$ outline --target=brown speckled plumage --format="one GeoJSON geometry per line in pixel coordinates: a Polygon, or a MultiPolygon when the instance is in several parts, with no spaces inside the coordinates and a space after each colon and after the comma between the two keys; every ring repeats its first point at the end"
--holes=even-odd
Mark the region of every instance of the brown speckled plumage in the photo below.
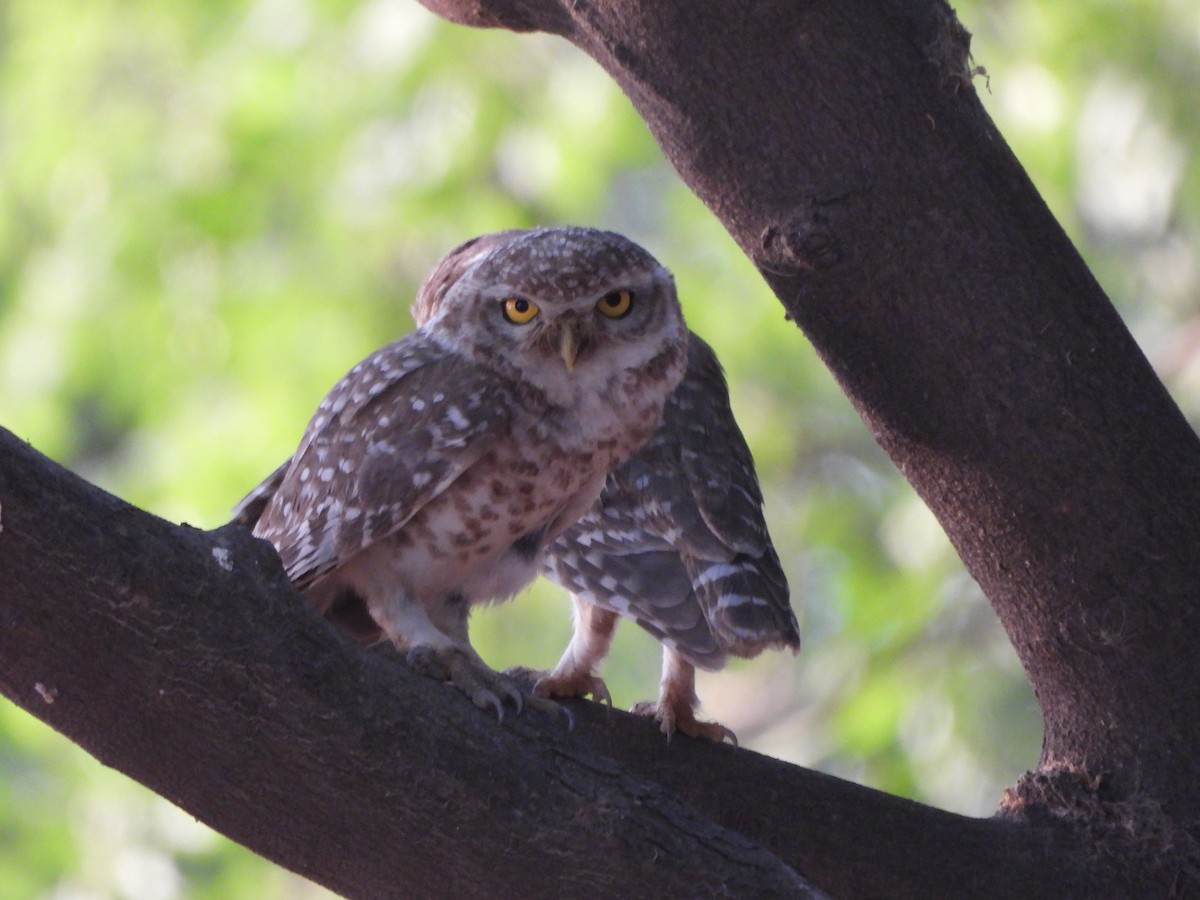
{"type": "Polygon", "coordinates": [[[547,546],[592,505],[610,473],[649,438],[686,364],[687,340],[671,277],[647,252],[619,235],[579,227],[489,234],[456,248],[430,275],[414,308],[422,327],[355,365],[324,398],[291,459],[241,502],[234,517],[277,546],[289,577],[317,608],[333,616],[354,602],[364,604],[374,622],[424,671],[451,679],[477,703],[500,709],[501,699],[521,700],[513,684],[481,663],[467,640],[467,615],[472,604],[506,599],[537,575],[547,546]],[[599,303],[615,291],[631,291],[634,300],[626,316],[604,316],[599,303]],[[536,317],[521,325],[508,318],[504,301],[514,296],[536,305],[536,317]]]}
{"type": "Polygon", "coordinates": [[[657,718],[668,735],[676,730],[717,739],[734,738],[729,728],[695,719],[694,668],[719,669],[729,656],[752,657],[766,649],[799,648],[800,638],[785,576],[767,530],[762,509],[763,501],[751,453],[734,419],[722,370],[712,349],[691,334],[686,376],[667,401],[662,420],[651,440],[611,475],[598,502],[553,544],[546,555],[545,574],[572,592],[576,608],[576,634],[555,671],[541,681],[546,694],[565,695],[606,691],[593,671],[608,650],[616,614],[634,620],[664,644],[663,679],[659,701],[634,708],[657,718]]]}

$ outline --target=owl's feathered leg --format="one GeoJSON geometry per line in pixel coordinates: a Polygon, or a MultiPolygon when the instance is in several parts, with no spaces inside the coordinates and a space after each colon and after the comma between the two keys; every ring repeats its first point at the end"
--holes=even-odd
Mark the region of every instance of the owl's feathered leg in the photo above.
{"type": "Polygon", "coordinates": [[[704,722],[695,718],[695,708],[699,702],[695,690],[695,667],[670,648],[664,645],[663,662],[663,672],[658,702],[642,702],[630,709],[634,714],[652,717],[660,723],[660,729],[669,739],[677,731],[692,737],[704,737],[718,743],[728,738],[736,747],[737,739],[733,731],[717,722],[704,722]]]}

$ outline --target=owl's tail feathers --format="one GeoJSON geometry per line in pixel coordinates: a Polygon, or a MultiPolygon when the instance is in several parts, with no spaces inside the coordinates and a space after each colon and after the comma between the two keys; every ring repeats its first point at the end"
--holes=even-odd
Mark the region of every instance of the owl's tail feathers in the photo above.
{"type": "Polygon", "coordinates": [[[739,553],[728,561],[696,561],[692,574],[694,588],[701,601],[713,633],[722,648],[733,655],[748,658],[756,656],[764,650],[790,648],[794,653],[799,651],[801,642],[797,620],[790,604],[790,594],[786,578],[774,549],[769,546],[761,558],[739,553]]]}

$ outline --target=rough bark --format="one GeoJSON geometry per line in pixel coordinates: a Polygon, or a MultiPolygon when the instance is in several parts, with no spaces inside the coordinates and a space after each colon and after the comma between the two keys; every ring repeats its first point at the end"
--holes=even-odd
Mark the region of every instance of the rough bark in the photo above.
{"type": "Polygon", "coordinates": [[[1004,624],[1033,684],[1046,721],[1040,773],[1017,784],[1005,808],[1015,815],[1051,806],[1072,817],[1097,802],[1125,821],[1131,808],[1151,815],[1194,855],[1194,843],[1184,830],[1198,821],[1200,717],[1178,713],[1199,708],[1200,688],[1189,659],[1199,637],[1200,443],[983,109],[973,88],[968,35],[941,0],[856,0],[829,4],[767,0],[741,3],[424,0],[438,13],[468,24],[541,29],[562,35],[595,58],[627,92],[680,174],[728,228],[832,370],[879,442],[933,510],[1004,624]]]}
{"type": "Polygon", "coordinates": [[[695,813],[660,786],[630,774],[570,734],[559,720],[510,716],[501,724],[452,690],[411,673],[394,652],[364,652],[312,613],[287,583],[273,550],[233,526],[209,534],[156,519],[77,479],[0,429],[0,687],[7,696],[75,741],[103,762],[131,776],[254,851],[351,897],[608,896],[670,895],[813,896],[793,870],[754,842],[695,813]]]}
{"type": "Polygon", "coordinates": [[[833,896],[1110,896],[1196,891],[1198,687],[1187,658],[1199,627],[1193,599],[1200,580],[1200,445],[980,106],[971,85],[965,34],[942,3],[646,0],[423,0],[456,21],[561,34],[597,59],[628,92],[678,170],[741,244],[842,384],[878,440],[933,509],[1008,630],[1042,704],[1047,729],[1041,768],[1014,787],[1000,820],[967,820],[735,750],[682,741],[665,746],[646,724],[578,705],[582,725],[570,736],[530,715],[498,725],[444,688],[413,677],[386,654],[361,653],[302,611],[268,554],[243,535],[171,527],[83,485],[5,435],[0,443],[0,689],[86,748],[262,854],[349,895],[663,895],[804,893],[801,876],[833,896]]]}
{"type": "Polygon", "coordinates": [[[141,782],[226,835],[276,862],[350,897],[779,896],[943,897],[961,894],[1002,897],[1067,896],[1071,886],[1089,884],[1088,855],[1054,822],[1031,827],[952,815],[732,747],[682,739],[667,744],[651,722],[584,702],[575,703],[576,729],[532,713],[498,722],[449,688],[415,675],[389,650],[364,651],[311,613],[288,585],[271,548],[235,527],[209,533],[165,522],[87,484],[0,429],[0,691],[117,770],[141,782]]]}

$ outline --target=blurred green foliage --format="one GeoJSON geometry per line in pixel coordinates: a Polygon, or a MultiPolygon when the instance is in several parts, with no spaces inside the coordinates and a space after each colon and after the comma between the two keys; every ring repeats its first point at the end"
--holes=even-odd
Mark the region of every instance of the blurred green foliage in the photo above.
{"type": "MultiPolygon", "coordinates": [[[[715,221],[680,184],[625,99],[594,64],[555,39],[459,29],[437,21],[412,0],[96,0],[90,4],[10,0],[0,16],[0,423],[96,483],[162,516],[210,528],[292,448],[320,396],[357,359],[412,327],[406,308],[425,272],[447,248],[477,232],[546,222],[616,227],[642,242],[675,271],[690,323],[716,347],[729,372],[735,406],[766,482],[769,518],[802,616],[806,650],[796,659],[776,654],[700,679],[705,712],[733,727],[748,747],[967,813],[988,814],[1004,786],[1038,759],[1040,721],[1016,659],[995,619],[931,516],[879,451],[814,354],[715,221]]],[[[1200,125],[1193,112],[1200,71],[1200,11],[1193,0],[1090,0],[1076,5],[978,1],[959,4],[988,77],[976,82],[989,109],[1190,416],[1200,415],[1200,269],[1195,245],[1200,202],[1200,125]]],[[[0,705],[0,897],[314,897],[320,890],[216,836],[164,801],[106,769],[21,711],[0,705]]],[[[566,597],[543,583],[515,602],[478,615],[476,643],[492,664],[552,665],[571,632],[566,597]]],[[[622,706],[655,693],[658,647],[626,625],[604,674],[622,706]]]]}

